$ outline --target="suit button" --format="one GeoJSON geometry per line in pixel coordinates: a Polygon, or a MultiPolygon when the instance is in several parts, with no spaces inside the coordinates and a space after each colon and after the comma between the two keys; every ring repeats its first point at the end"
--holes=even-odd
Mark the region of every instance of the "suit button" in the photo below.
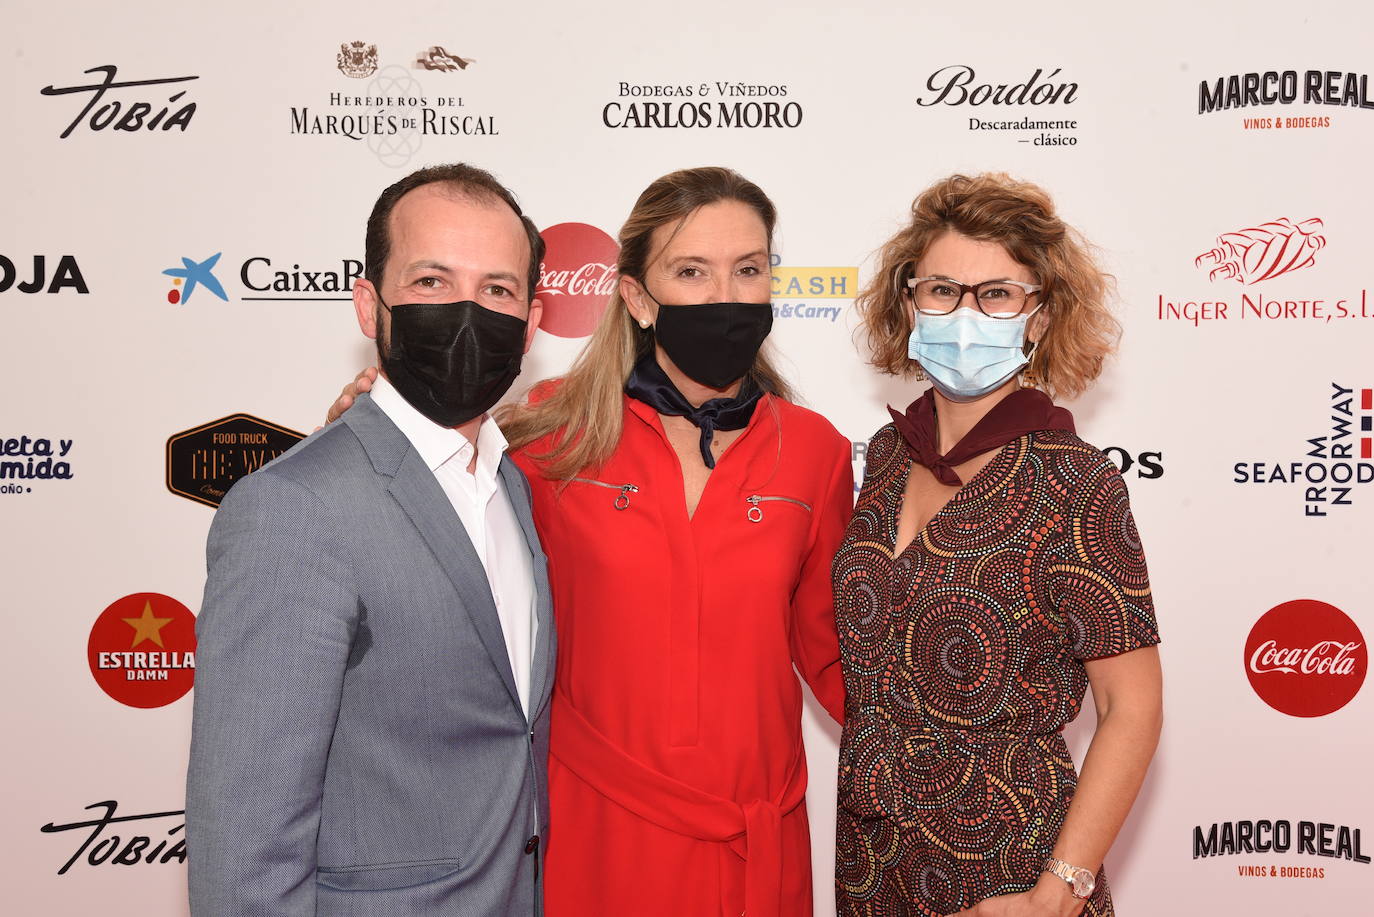
{"type": "Polygon", "coordinates": [[[524,851],[526,855],[532,854],[539,847],[539,838],[537,834],[528,840],[525,846],[524,851]]]}

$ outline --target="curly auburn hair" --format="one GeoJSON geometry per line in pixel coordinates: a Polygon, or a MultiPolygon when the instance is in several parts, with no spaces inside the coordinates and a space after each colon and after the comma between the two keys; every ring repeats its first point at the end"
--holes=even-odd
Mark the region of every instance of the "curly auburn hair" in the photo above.
{"type": "Polygon", "coordinates": [[[913,327],[906,282],[932,243],[947,231],[1001,245],[1014,260],[1028,268],[1042,288],[1039,294],[1048,323],[1034,355],[1035,382],[1053,395],[1077,396],[1096,379],[1120,335],[1120,326],[1106,305],[1113,278],[1100,269],[1087,242],[1057,215],[1052,200],[1042,188],[998,172],[973,176],[951,175],[928,188],[913,201],[910,222],[881,247],[874,279],[860,293],[855,302],[875,367],[892,375],[910,375],[919,368],[908,356],[908,339],[913,327]]]}

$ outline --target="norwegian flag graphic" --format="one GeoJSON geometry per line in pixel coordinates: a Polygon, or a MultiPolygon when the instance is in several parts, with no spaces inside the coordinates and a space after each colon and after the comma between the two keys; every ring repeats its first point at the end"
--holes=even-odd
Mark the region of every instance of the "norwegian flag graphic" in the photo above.
{"type": "Polygon", "coordinates": [[[1374,389],[1365,388],[1360,391],[1360,428],[1362,435],[1360,445],[1362,459],[1374,458],[1374,436],[1370,436],[1374,429],[1374,389]]]}

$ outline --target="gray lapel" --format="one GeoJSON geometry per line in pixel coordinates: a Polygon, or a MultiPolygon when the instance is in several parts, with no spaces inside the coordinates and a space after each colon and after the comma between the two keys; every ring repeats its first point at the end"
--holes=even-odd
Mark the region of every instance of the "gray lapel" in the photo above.
{"type": "Polygon", "coordinates": [[[527,541],[533,560],[537,630],[532,665],[529,720],[533,723],[547,702],[552,689],[555,635],[550,588],[547,573],[547,563],[532,517],[529,485],[521,471],[508,456],[503,456],[499,471],[517,518],[527,541]]]}
{"type": "Polygon", "coordinates": [[[366,394],[342,418],[358,436],[378,472],[393,477],[388,489],[417,528],[460,595],[462,602],[492,662],[500,674],[518,708],[520,704],[503,633],[484,569],[459,518],[435,477],[405,437],[366,394]]]}

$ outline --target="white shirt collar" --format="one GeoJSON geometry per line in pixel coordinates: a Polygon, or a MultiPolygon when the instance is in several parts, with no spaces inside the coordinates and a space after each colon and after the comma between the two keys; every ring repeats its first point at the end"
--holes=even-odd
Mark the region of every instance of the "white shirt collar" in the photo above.
{"type": "MultiPolygon", "coordinates": [[[[396,425],[417,451],[432,472],[455,458],[459,463],[458,467],[465,471],[472,457],[473,443],[455,429],[437,424],[414,408],[385,377],[379,374],[372,388],[372,400],[396,425]]],[[[509,444],[492,417],[488,413],[479,426],[476,444],[477,455],[476,476],[479,480],[495,481],[502,455],[509,444]]]]}

